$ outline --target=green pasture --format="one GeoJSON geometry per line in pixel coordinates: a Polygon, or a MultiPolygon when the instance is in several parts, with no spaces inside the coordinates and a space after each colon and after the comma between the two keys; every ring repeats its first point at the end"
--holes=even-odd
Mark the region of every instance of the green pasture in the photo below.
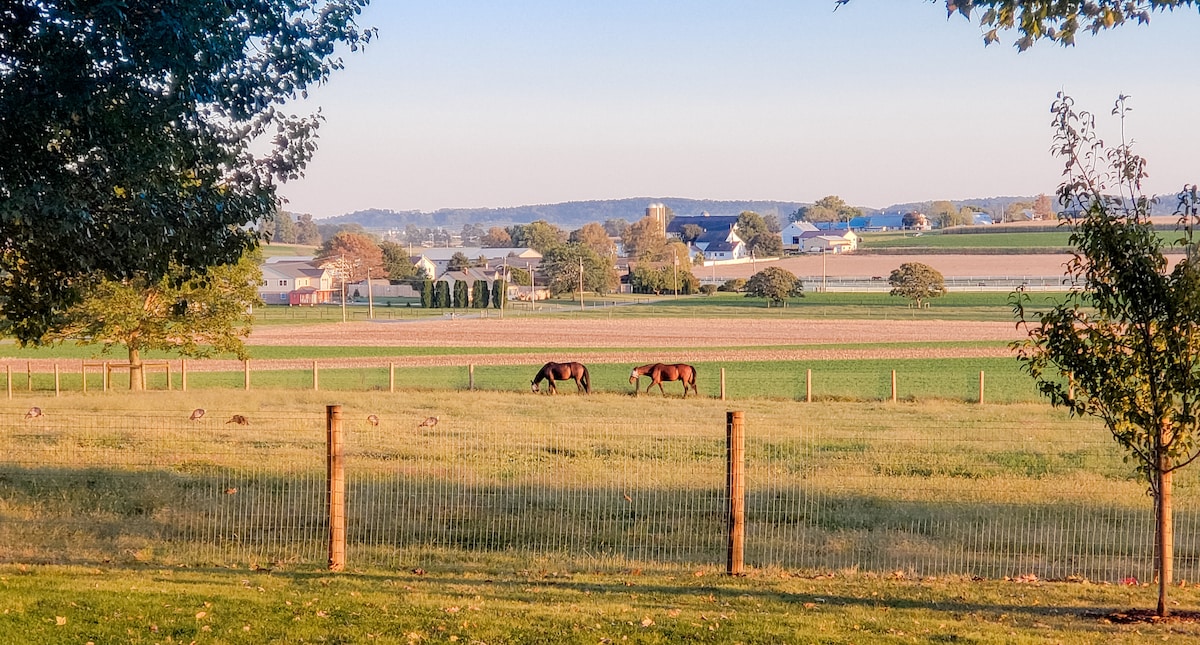
{"type": "Polygon", "coordinates": [[[923,232],[917,235],[910,231],[867,232],[862,234],[861,247],[866,250],[875,249],[908,248],[965,249],[1004,249],[1019,252],[1023,249],[1068,249],[1070,232],[1065,229],[1057,231],[1044,231],[1030,232],[1010,231],[991,233],[945,234],[938,231],[923,232]]]}
{"type": "MultiPolygon", "coordinates": [[[[902,359],[840,359],[834,360],[693,362],[698,371],[697,383],[702,397],[720,397],[722,368],[725,374],[725,395],[728,400],[766,399],[775,400],[807,400],[810,391],[814,400],[877,401],[891,398],[892,371],[896,372],[896,397],[901,400],[944,400],[978,401],[981,370],[984,374],[984,400],[999,403],[1038,401],[1038,396],[1030,379],[1013,358],[906,358],[902,359]]],[[[319,358],[340,357],[333,348],[274,348],[261,357],[311,358],[318,362],[317,383],[319,390],[344,393],[395,390],[401,391],[466,390],[472,385],[480,391],[525,392],[541,364],[410,367],[367,366],[352,368],[321,368],[319,358]]],[[[251,389],[288,390],[313,390],[313,369],[256,370],[251,362],[251,389]]],[[[589,363],[592,389],[597,393],[633,394],[628,375],[634,363],[589,363]]],[[[245,390],[245,370],[219,372],[188,371],[188,390],[245,390]]],[[[12,373],[12,388],[18,394],[55,392],[54,373],[19,370],[12,373]]],[[[81,371],[60,369],[58,385],[60,392],[82,391],[81,371]]],[[[147,371],[148,389],[167,390],[167,373],[156,369],[147,371]]],[[[421,355],[420,351],[379,351],[362,353],[348,352],[340,356],[384,357],[421,355]]],[[[88,374],[88,392],[100,392],[104,385],[101,371],[93,368],[88,374]]],[[[110,387],[116,390],[128,389],[128,372],[113,371],[110,387]]],[[[682,394],[681,383],[663,383],[667,397],[682,394]]],[[[178,363],[172,365],[171,388],[181,388],[178,363]]],[[[646,362],[674,360],[646,350],[646,362]]],[[[559,383],[561,391],[575,391],[574,382],[559,383]]],[[[472,352],[478,355],[509,353],[513,350],[472,352]]],[[[651,381],[644,376],[639,383],[643,393],[651,381]]],[[[473,348],[460,348],[446,353],[469,353],[473,348]]],[[[663,396],[657,386],[646,396],[663,396]]],[[[563,357],[570,357],[573,350],[562,350],[563,357]]]]}

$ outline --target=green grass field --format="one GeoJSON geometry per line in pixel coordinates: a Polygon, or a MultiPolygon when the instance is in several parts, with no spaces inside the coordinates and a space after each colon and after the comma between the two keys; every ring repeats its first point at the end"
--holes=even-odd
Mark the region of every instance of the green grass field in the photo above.
{"type": "Polygon", "coordinates": [[[919,235],[906,231],[895,231],[862,234],[862,248],[866,250],[898,248],[975,249],[1008,249],[1017,252],[1026,249],[1065,249],[1069,247],[1069,233],[1066,229],[1059,231],[978,233],[964,234],[944,234],[938,231],[923,232],[919,235]]]}

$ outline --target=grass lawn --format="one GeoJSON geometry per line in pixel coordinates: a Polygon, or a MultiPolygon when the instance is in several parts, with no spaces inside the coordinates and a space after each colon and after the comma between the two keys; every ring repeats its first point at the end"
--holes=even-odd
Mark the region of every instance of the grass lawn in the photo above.
{"type": "MultiPolygon", "coordinates": [[[[624,643],[1096,643],[1191,642],[1200,636],[1200,626],[1189,624],[1116,625],[1103,616],[1135,607],[1153,607],[1153,587],[966,579],[915,579],[848,572],[828,573],[754,569],[746,577],[728,577],[713,569],[661,570],[631,568],[620,574],[598,574],[550,559],[523,559],[500,554],[456,561],[439,558],[405,570],[361,570],[335,574],[318,570],[179,569],[0,565],[0,641],[11,643],[489,643],[624,643]]],[[[1200,589],[1189,586],[1173,589],[1173,596],[1184,608],[1200,604],[1200,589]]]]}
{"type": "Polygon", "coordinates": [[[944,234],[938,231],[924,232],[919,235],[905,231],[870,233],[862,234],[862,248],[866,250],[887,248],[988,249],[1011,249],[1016,253],[1022,249],[1043,248],[1065,249],[1069,247],[1069,232],[1065,229],[1059,231],[1016,232],[1012,231],[992,233],[944,234]]]}

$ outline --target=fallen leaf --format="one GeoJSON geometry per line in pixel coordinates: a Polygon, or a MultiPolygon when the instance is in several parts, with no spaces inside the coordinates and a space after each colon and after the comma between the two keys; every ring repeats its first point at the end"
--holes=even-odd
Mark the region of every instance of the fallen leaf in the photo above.
{"type": "Polygon", "coordinates": [[[196,613],[195,618],[198,619],[202,619],[207,615],[207,611],[201,611],[196,613]]]}
{"type": "Polygon", "coordinates": [[[649,617],[644,617],[640,624],[644,627],[650,627],[656,623],[649,617]]]}
{"type": "Polygon", "coordinates": [[[66,625],[67,623],[67,618],[62,616],[56,616],[56,624],[59,626],[66,625]]]}

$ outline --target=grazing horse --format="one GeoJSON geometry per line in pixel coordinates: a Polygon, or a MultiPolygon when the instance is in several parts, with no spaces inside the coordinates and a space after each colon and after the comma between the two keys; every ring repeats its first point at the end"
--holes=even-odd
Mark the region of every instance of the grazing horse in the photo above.
{"type": "Polygon", "coordinates": [[[587,368],[583,364],[576,362],[559,363],[553,362],[547,362],[539,371],[535,378],[531,382],[531,391],[535,393],[540,392],[540,383],[543,379],[548,381],[548,391],[552,394],[557,393],[555,380],[574,380],[577,386],[577,390],[590,394],[590,378],[587,368]]]}
{"type": "Polygon", "coordinates": [[[646,390],[647,394],[654,385],[658,385],[665,397],[665,391],[662,385],[662,381],[682,381],[684,386],[683,397],[686,398],[689,386],[698,397],[698,391],[696,383],[696,370],[693,366],[686,364],[665,364],[658,363],[636,367],[632,371],[630,377],[630,383],[635,385],[635,395],[637,394],[639,377],[648,376],[652,379],[646,390]]]}

